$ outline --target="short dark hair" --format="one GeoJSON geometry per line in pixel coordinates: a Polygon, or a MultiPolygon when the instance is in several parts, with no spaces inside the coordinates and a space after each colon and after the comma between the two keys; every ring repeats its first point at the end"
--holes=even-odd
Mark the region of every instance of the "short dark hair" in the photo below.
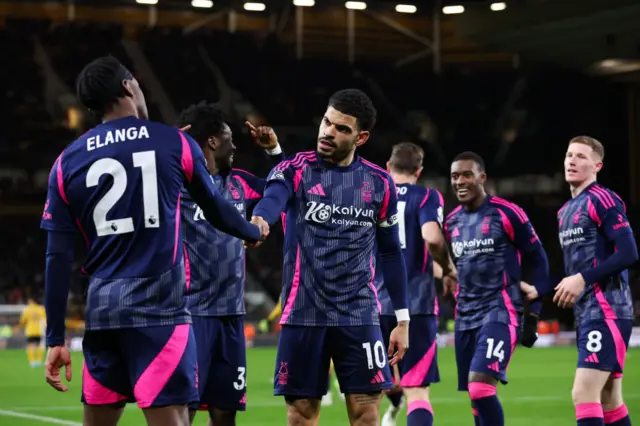
{"type": "Polygon", "coordinates": [[[577,144],[582,144],[590,147],[603,161],[605,153],[604,147],[602,143],[596,139],[589,136],[576,136],[569,141],[569,145],[576,143],[577,144]]]}
{"type": "Polygon", "coordinates": [[[392,153],[389,161],[391,169],[399,173],[408,174],[414,174],[422,167],[424,156],[424,150],[416,144],[408,142],[404,142],[396,145],[392,148],[392,153]]]}
{"type": "Polygon", "coordinates": [[[212,136],[217,136],[223,131],[225,122],[224,113],[218,105],[213,103],[208,103],[204,100],[196,104],[192,104],[181,112],[177,120],[176,125],[181,128],[187,125],[191,125],[190,129],[187,131],[196,141],[202,148],[205,145],[208,138],[212,136]]]}
{"type": "Polygon", "coordinates": [[[464,160],[470,160],[475,162],[478,166],[479,171],[485,172],[485,163],[481,156],[473,152],[469,151],[466,151],[459,154],[454,158],[453,162],[464,160]]]}
{"type": "Polygon", "coordinates": [[[106,56],[96,59],[85,66],[78,76],[76,82],[76,88],[77,96],[81,103],[95,114],[100,116],[104,115],[107,110],[112,104],[116,103],[118,98],[126,97],[126,93],[121,81],[125,79],[132,79],[131,73],[123,66],[119,60],[111,56],[106,56]]]}
{"type": "Polygon", "coordinates": [[[328,105],[329,106],[346,115],[356,117],[358,125],[362,131],[370,131],[374,126],[376,121],[377,113],[370,98],[363,92],[357,89],[345,89],[336,92],[330,97],[328,105]]]}

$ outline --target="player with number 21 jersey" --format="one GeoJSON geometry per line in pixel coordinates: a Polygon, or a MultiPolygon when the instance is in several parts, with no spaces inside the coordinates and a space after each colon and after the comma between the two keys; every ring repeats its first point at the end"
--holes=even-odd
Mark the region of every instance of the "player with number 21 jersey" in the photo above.
{"type": "MultiPolygon", "coordinates": [[[[83,270],[89,277],[86,311],[86,331],[83,343],[84,358],[82,400],[89,405],[109,405],[136,401],[141,408],[173,406],[186,411],[186,404],[198,400],[196,381],[196,353],[190,315],[185,305],[185,274],[180,214],[180,192],[184,185],[202,208],[205,216],[217,227],[251,243],[261,239],[259,228],[249,223],[215,190],[201,150],[195,141],[178,129],[125,114],[117,104],[113,119],[106,120],[69,145],[54,163],[49,179],[48,196],[41,227],[48,231],[46,298],[49,321],[47,344],[51,347],[64,345],[64,320],[70,270],[52,255],[68,250],[65,235],[80,233],[88,248],[83,270]]],[[[91,80],[99,67],[109,68],[113,59],[107,57],[90,64],[84,77],[91,80]]],[[[125,69],[114,77],[114,86],[136,82],[125,69]]],[[[118,98],[124,104],[129,97],[118,98]]]]}

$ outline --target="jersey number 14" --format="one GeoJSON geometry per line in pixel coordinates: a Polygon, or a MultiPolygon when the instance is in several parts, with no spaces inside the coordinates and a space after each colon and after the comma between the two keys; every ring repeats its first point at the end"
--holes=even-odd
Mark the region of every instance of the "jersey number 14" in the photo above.
{"type": "MultiPolygon", "coordinates": [[[[128,182],[126,169],[120,162],[112,158],[103,158],[92,164],[87,173],[86,184],[88,188],[98,186],[101,175],[108,174],[113,177],[113,185],[96,204],[93,214],[93,218],[98,236],[116,235],[134,232],[133,218],[129,217],[117,219],[107,219],[107,214],[122,197],[126,190],[128,182]]],[[[155,150],[132,153],[134,167],[140,167],[142,174],[143,206],[144,210],[144,228],[158,228],[160,224],[159,212],[158,191],[155,150]]]]}

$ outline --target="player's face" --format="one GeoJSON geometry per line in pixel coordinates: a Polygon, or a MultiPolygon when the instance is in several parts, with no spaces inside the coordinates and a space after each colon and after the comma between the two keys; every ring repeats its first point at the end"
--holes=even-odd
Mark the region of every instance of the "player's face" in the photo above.
{"type": "Polygon", "coordinates": [[[213,138],[213,156],[218,170],[227,171],[231,169],[233,163],[234,155],[236,148],[233,142],[232,136],[232,132],[228,125],[224,123],[222,132],[220,134],[213,138]]]}
{"type": "Polygon", "coordinates": [[[134,78],[131,80],[125,80],[125,85],[132,99],[135,106],[138,118],[144,119],[148,119],[148,112],[144,95],[141,89],[137,80],[134,78]]]}
{"type": "Polygon", "coordinates": [[[483,188],[486,181],[486,173],[482,172],[475,161],[471,160],[460,160],[452,163],[451,168],[451,185],[457,198],[460,203],[467,204],[472,203],[478,196],[482,194],[483,188]]]}
{"type": "Polygon", "coordinates": [[[578,184],[593,179],[602,167],[602,162],[598,155],[594,152],[592,148],[584,144],[577,143],[573,143],[568,146],[564,161],[565,179],[570,184],[578,184]]]}
{"type": "Polygon", "coordinates": [[[326,111],[319,129],[317,148],[317,153],[324,158],[336,163],[345,159],[354,152],[355,148],[365,143],[369,136],[369,131],[360,131],[358,125],[356,117],[344,114],[330,106],[326,111]]]}

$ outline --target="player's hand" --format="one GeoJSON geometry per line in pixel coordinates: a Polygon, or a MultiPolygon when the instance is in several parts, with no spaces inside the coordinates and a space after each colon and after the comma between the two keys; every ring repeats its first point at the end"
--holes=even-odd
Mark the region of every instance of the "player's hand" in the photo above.
{"type": "Polygon", "coordinates": [[[457,289],[457,274],[455,275],[450,274],[443,277],[443,296],[446,296],[450,294],[454,297],[457,289]]]}
{"type": "Polygon", "coordinates": [[[180,128],[181,131],[186,132],[191,128],[191,125],[189,124],[187,125],[183,126],[185,127],[180,128]]]}
{"type": "Polygon", "coordinates": [[[62,346],[57,346],[49,348],[45,363],[45,375],[47,383],[55,389],[61,392],[66,392],[69,388],[62,384],[60,375],[61,367],[65,367],[65,377],[68,382],[70,382],[72,378],[71,359],[70,353],[67,345],[62,346]]]}
{"type": "Polygon", "coordinates": [[[265,241],[270,231],[268,223],[261,217],[257,216],[252,216],[251,223],[255,225],[260,229],[261,237],[259,241],[252,243],[245,242],[245,248],[255,248],[261,245],[263,241],[265,241]]]}
{"type": "Polygon", "coordinates": [[[389,343],[388,353],[389,359],[389,365],[392,366],[396,365],[404,356],[409,347],[409,321],[400,321],[391,333],[389,343]]]}
{"type": "Polygon", "coordinates": [[[538,298],[539,294],[535,286],[529,284],[523,281],[521,281],[520,286],[522,292],[525,296],[526,300],[530,301],[538,298]]]}
{"type": "Polygon", "coordinates": [[[270,150],[275,149],[278,145],[278,139],[276,134],[272,128],[268,126],[260,126],[256,127],[250,122],[246,120],[245,124],[250,134],[252,139],[257,146],[265,150],[270,150]]]}
{"type": "Polygon", "coordinates": [[[538,338],[538,316],[534,314],[527,314],[524,319],[524,323],[521,338],[521,343],[523,346],[531,348],[534,345],[538,338]]]}
{"type": "Polygon", "coordinates": [[[582,275],[579,273],[572,276],[564,278],[555,288],[556,292],[553,299],[553,302],[558,304],[559,307],[564,308],[571,308],[577,298],[582,292],[586,284],[582,275]]]}

